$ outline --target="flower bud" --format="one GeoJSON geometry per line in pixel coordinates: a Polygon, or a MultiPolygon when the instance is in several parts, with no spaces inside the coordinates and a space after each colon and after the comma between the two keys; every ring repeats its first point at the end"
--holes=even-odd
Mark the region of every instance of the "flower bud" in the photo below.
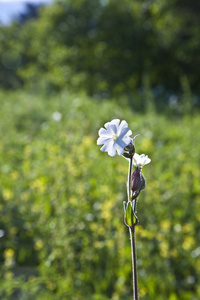
{"type": "Polygon", "coordinates": [[[131,189],[133,193],[132,198],[132,200],[137,198],[137,197],[142,189],[144,189],[146,185],[146,182],[144,177],[142,173],[140,168],[139,167],[135,167],[135,168],[131,176],[131,189]]]}
{"type": "Polygon", "coordinates": [[[137,191],[140,187],[141,177],[141,173],[140,168],[136,167],[133,172],[131,176],[131,189],[133,192],[137,191]]]}

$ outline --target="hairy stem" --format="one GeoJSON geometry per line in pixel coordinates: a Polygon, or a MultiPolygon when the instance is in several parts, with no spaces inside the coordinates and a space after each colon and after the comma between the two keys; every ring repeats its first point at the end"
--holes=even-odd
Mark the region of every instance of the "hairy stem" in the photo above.
{"type": "Polygon", "coordinates": [[[130,238],[131,242],[132,261],[132,265],[133,279],[133,298],[134,300],[138,300],[138,293],[137,276],[137,272],[136,257],[136,253],[135,236],[135,226],[131,227],[129,227],[130,238]]]}
{"type": "Polygon", "coordinates": [[[129,161],[129,165],[128,178],[127,191],[128,197],[128,201],[131,201],[132,194],[131,187],[131,180],[132,166],[132,156],[129,161]]]}
{"type": "MultiPolygon", "coordinates": [[[[137,276],[137,271],[136,258],[136,254],[135,235],[135,226],[131,226],[133,227],[129,227],[130,238],[131,242],[132,263],[133,281],[133,298],[134,300],[138,300],[138,295],[137,276]]],[[[132,163],[132,157],[131,157],[129,162],[128,181],[127,187],[128,201],[131,201],[132,197],[131,184],[132,163]]],[[[135,214],[136,206],[136,198],[132,204],[133,213],[134,212],[135,214]]]]}

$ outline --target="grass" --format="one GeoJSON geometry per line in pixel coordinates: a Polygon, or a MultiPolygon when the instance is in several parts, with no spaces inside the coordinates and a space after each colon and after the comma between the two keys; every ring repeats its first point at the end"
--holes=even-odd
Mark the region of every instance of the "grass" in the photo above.
{"type": "Polygon", "coordinates": [[[1,184],[0,203],[0,229],[3,235],[0,239],[0,272],[1,284],[0,291],[1,299],[70,299],[75,300],[86,299],[103,300],[131,299],[131,257],[128,231],[123,222],[123,202],[126,198],[127,161],[120,157],[111,158],[106,154],[100,152],[96,142],[99,128],[106,122],[116,117],[127,121],[134,135],[140,133],[136,141],[136,152],[146,154],[153,160],[149,166],[144,167],[144,173],[147,180],[147,187],[140,195],[137,207],[139,223],[136,228],[136,237],[140,300],[156,299],[185,300],[198,299],[200,295],[199,285],[200,271],[199,231],[200,211],[200,191],[199,182],[200,148],[199,115],[178,117],[157,114],[154,110],[142,114],[133,111],[125,101],[91,99],[83,95],[73,95],[65,91],[58,95],[50,97],[33,95],[24,92],[12,93],[0,92],[0,161],[1,165],[0,180],[1,184]],[[56,119],[55,111],[60,113],[60,120],[56,119]]]}

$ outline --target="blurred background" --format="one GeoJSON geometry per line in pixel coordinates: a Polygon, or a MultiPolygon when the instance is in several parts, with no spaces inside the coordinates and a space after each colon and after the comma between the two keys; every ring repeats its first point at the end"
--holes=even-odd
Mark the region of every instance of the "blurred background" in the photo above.
{"type": "Polygon", "coordinates": [[[136,141],[136,153],[146,153],[152,160],[151,164],[144,167],[143,172],[147,180],[147,187],[140,195],[137,206],[138,223],[136,230],[139,296],[141,300],[200,300],[200,120],[199,116],[200,102],[200,38],[200,2],[196,0],[172,1],[93,0],[11,1],[0,1],[0,201],[0,299],[5,300],[19,299],[24,300],[66,299],[79,300],[109,300],[132,299],[132,280],[130,243],[128,230],[123,221],[123,203],[126,199],[127,161],[119,156],[112,158],[101,152],[96,144],[99,128],[113,118],[125,119],[134,135],[140,134],[136,141]]]}

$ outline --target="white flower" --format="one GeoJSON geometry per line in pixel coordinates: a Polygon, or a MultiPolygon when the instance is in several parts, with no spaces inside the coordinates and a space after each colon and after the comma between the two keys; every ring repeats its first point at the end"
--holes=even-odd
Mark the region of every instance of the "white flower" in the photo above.
{"type": "Polygon", "coordinates": [[[116,151],[118,155],[122,155],[126,146],[130,144],[131,140],[130,136],[132,132],[128,127],[127,121],[123,120],[120,125],[120,121],[119,119],[115,119],[110,122],[108,122],[104,125],[105,127],[106,128],[101,128],[98,133],[99,133],[99,137],[97,141],[97,145],[103,145],[101,149],[99,149],[103,152],[108,152],[108,154],[112,157],[116,155],[116,151]]]}
{"type": "Polygon", "coordinates": [[[151,160],[150,157],[149,159],[147,155],[143,154],[139,155],[140,154],[135,153],[133,157],[133,165],[140,168],[147,164],[151,162],[151,160]]]}

